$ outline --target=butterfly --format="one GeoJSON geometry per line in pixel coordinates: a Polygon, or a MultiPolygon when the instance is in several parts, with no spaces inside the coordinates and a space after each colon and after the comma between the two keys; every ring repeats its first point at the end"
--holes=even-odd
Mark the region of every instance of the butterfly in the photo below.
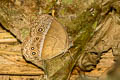
{"type": "Polygon", "coordinates": [[[70,45],[68,35],[65,29],[56,19],[49,15],[43,14],[45,15],[42,15],[38,16],[36,20],[33,21],[29,36],[23,41],[22,47],[22,51],[23,55],[26,60],[31,62],[37,65],[40,65],[40,63],[42,60],[46,60],[51,59],[57,56],[65,53],[70,47],[70,45]]]}

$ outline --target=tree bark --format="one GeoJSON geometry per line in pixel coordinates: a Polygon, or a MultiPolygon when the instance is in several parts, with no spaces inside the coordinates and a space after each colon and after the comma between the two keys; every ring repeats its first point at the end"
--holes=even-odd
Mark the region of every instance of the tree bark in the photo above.
{"type": "MultiPolygon", "coordinates": [[[[101,0],[95,0],[95,2],[91,0],[87,2],[74,0],[76,1],[76,3],[68,4],[64,1],[62,5],[61,6],[55,5],[56,8],[55,9],[60,13],[57,13],[57,19],[65,26],[67,26],[67,30],[69,35],[72,37],[73,45],[67,52],[63,55],[58,56],[53,59],[47,60],[45,61],[46,65],[46,69],[45,73],[47,74],[49,80],[66,80],[68,79],[73,68],[78,60],[81,56],[82,55],[84,55],[84,49],[86,45],[86,44],[91,38],[93,36],[96,29],[96,28],[106,16],[110,11],[110,10],[112,7],[116,9],[119,14],[119,9],[117,5],[113,4],[113,2],[116,2],[116,4],[118,0],[109,0],[105,1],[101,0]],[[81,7],[78,3],[81,3],[82,5],[81,7]],[[74,7],[69,7],[72,5],[74,7]],[[68,18],[69,16],[69,20],[68,18]]],[[[0,6],[0,22],[4,28],[12,34],[21,42],[23,42],[23,41],[28,34],[29,34],[31,26],[31,22],[35,19],[37,15],[39,15],[43,13],[47,13],[48,15],[50,9],[53,8],[54,4],[49,4],[43,5],[39,4],[45,1],[33,0],[19,0],[0,0],[1,5],[0,6]],[[45,6],[48,5],[52,5],[48,7],[45,6]]]]}

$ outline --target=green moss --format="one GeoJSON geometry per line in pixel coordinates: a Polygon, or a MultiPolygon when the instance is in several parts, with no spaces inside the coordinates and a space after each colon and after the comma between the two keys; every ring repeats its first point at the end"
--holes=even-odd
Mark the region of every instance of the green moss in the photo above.
{"type": "Polygon", "coordinates": [[[100,11],[99,6],[93,5],[94,6],[90,6],[92,7],[88,9],[87,10],[80,14],[79,14],[77,18],[71,22],[71,25],[69,25],[70,32],[69,32],[72,36],[74,40],[73,40],[75,45],[77,46],[80,45],[85,45],[83,43],[85,42],[83,41],[89,40],[92,35],[93,35],[94,31],[96,28],[98,24],[98,22],[100,18],[100,13],[101,9],[100,11]],[[93,8],[93,11],[90,10],[93,8]]]}
{"type": "Polygon", "coordinates": [[[63,3],[68,4],[72,4],[73,0],[62,0],[63,3]]]}
{"type": "Polygon", "coordinates": [[[22,38],[25,38],[29,33],[29,29],[25,28],[24,28],[20,30],[22,38]]]}

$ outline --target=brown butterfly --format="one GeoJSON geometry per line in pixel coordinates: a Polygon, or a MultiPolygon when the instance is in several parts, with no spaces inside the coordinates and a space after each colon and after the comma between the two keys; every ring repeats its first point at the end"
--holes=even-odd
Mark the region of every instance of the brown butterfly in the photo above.
{"type": "Polygon", "coordinates": [[[37,65],[39,65],[41,60],[44,60],[51,59],[57,56],[66,52],[70,47],[68,36],[66,32],[64,27],[59,23],[51,16],[47,15],[42,15],[38,17],[33,23],[33,25],[30,32],[30,35],[24,40],[22,49],[23,53],[23,55],[27,61],[29,61],[37,65]]]}

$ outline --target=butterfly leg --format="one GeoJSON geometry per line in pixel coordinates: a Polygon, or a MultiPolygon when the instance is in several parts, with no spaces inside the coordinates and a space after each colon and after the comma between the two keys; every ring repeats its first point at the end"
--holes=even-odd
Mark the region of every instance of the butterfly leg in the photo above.
{"type": "Polygon", "coordinates": [[[73,61],[74,59],[74,57],[73,59],[72,54],[70,50],[68,50],[70,56],[73,61]]]}

